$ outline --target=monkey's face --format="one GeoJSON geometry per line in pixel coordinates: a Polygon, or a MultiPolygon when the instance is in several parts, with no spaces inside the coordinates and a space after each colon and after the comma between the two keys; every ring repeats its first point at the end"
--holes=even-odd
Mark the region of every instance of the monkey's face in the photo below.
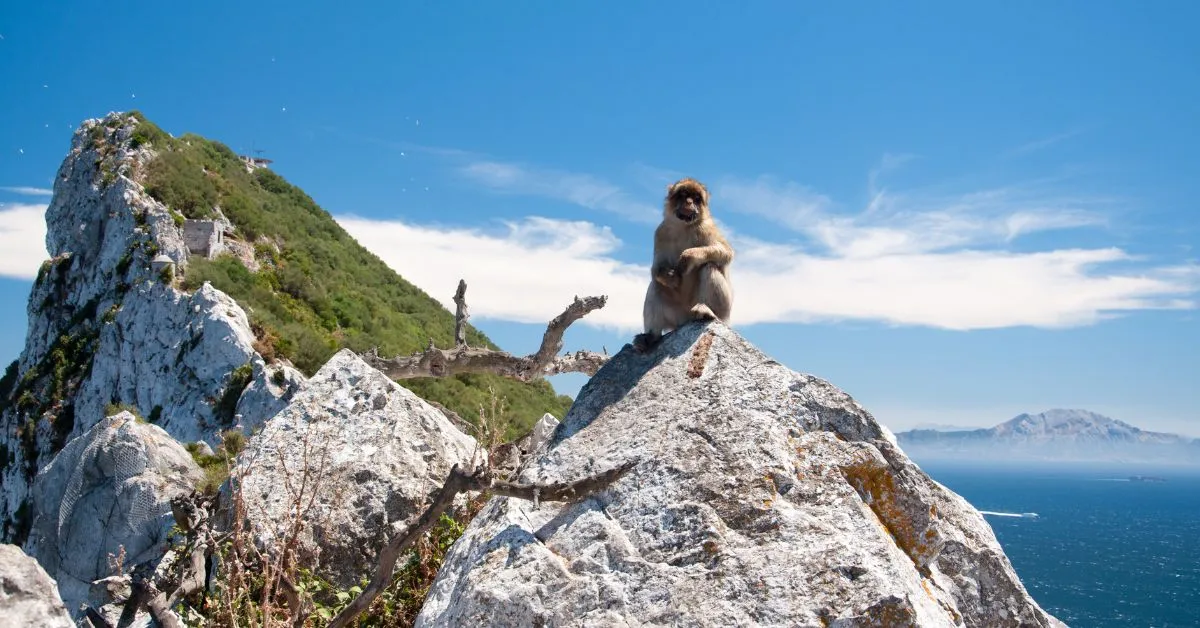
{"type": "Polygon", "coordinates": [[[685,223],[692,223],[704,216],[707,211],[707,190],[697,181],[685,179],[671,187],[667,199],[667,209],[669,214],[673,214],[677,219],[685,223]]]}

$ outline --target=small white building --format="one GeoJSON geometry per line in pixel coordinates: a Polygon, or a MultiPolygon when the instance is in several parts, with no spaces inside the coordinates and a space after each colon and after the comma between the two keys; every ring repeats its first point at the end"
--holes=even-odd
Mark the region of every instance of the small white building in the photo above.
{"type": "Polygon", "coordinates": [[[208,220],[196,220],[190,219],[184,221],[183,230],[184,240],[190,254],[200,255],[208,259],[214,258],[224,250],[224,236],[223,229],[216,221],[208,220]]]}
{"type": "Polygon", "coordinates": [[[151,269],[156,274],[161,274],[164,269],[170,268],[173,276],[174,275],[175,263],[170,257],[162,253],[160,253],[151,260],[151,269]]]}

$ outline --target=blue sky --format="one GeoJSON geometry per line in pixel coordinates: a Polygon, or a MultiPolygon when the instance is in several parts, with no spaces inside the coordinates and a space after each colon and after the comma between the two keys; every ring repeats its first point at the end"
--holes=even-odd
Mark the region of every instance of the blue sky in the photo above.
{"type": "MultiPolygon", "coordinates": [[[[458,277],[466,277],[474,322],[513,353],[533,351],[546,322],[577,294],[609,294],[609,305],[568,332],[568,348],[619,348],[637,331],[654,227],[665,186],[678,175],[696,176],[711,186],[714,212],[734,243],[735,327],[787,366],[828,378],[896,431],[922,423],[986,425],[1053,407],[1087,408],[1149,428],[1200,435],[1199,243],[1198,70],[1200,5],[1184,2],[1020,2],[1002,3],[719,3],[408,2],[324,8],[305,2],[179,4],[7,3],[0,11],[0,204],[0,358],[19,354],[31,279],[44,256],[42,213],[54,175],[81,120],[136,107],[170,133],[197,132],[247,152],[255,148],[399,272],[448,305],[458,277]]],[[[564,375],[554,385],[573,395],[583,378],[564,375]]]]}

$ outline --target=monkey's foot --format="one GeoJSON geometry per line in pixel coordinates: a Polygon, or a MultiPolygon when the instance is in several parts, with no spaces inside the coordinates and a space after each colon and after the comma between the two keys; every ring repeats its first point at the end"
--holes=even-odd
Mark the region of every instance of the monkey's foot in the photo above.
{"type": "Polygon", "coordinates": [[[691,319],[699,321],[708,321],[715,320],[718,318],[709,306],[702,303],[694,306],[689,313],[691,319]]]}
{"type": "Polygon", "coordinates": [[[635,336],[632,342],[635,352],[644,353],[653,348],[661,339],[661,335],[652,333],[642,333],[635,336]]]}

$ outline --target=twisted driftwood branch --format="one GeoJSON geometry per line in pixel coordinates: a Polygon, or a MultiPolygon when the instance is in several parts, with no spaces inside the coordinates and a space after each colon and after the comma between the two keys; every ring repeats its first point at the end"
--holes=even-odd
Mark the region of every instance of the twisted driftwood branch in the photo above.
{"type": "Polygon", "coordinates": [[[609,486],[633,467],[633,461],[591,477],[573,482],[544,485],[525,485],[495,480],[486,464],[470,474],[461,470],[457,464],[452,467],[445,483],[430,505],[415,522],[394,537],[380,553],[374,575],[366,588],[330,622],[329,628],[344,628],[352,624],[359,614],[366,610],[378,595],[390,585],[395,565],[403,551],[430,528],[450,505],[458,494],[467,491],[490,491],[494,494],[536,501],[568,501],[584,497],[609,486]]]}
{"type": "Polygon", "coordinates": [[[557,355],[563,345],[563,334],[571,324],[591,312],[605,306],[607,296],[578,297],[560,314],[549,322],[540,347],[535,353],[520,358],[506,352],[466,345],[465,320],[469,317],[465,298],[466,282],[461,279],[454,297],[456,305],[455,347],[451,349],[438,349],[431,343],[424,351],[408,356],[382,358],[375,347],[359,357],[394,380],[421,377],[444,377],[464,373],[492,373],[526,382],[546,376],[575,372],[593,375],[609,359],[609,355],[580,350],[570,354],[557,355]]]}

